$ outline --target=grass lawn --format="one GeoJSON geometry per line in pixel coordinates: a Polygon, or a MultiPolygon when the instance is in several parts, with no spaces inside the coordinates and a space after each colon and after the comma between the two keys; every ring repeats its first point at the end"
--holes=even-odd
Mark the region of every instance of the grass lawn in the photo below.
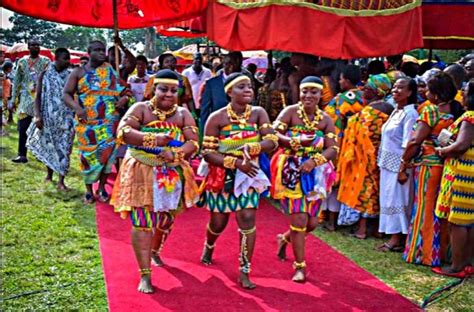
{"type": "MultiPolygon", "coordinates": [[[[10,161],[16,154],[18,136],[15,127],[8,127],[9,136],[1,138],[1,221],[2,237],[1,241],[2,255],[1,260],[2,270],[1,311],[36,310],[107,310],[107,302],[96,230],[94,206],[84,206],[80,200],[84,188],[78,170],[77,149],[73,153],[71,171],[65,182],[75,190],[65,194],[58,193],[53,185],[44,183],[45,171],[42,165],[29,155],[30,162],[26,165],[15,164],[10,161]]],[[[347,237],[340,232],[330,233],[318,229],[315,234],[339,251],[413,301],[419,304],[425,295],[453,280],[436,276],[430,273],[429,268],[405,264],[397,253],[378,253],[372,248],[381,242],[371,239],[360,241],[347,237]]],[[[429,306],[427,311],[474,311],[474,283],[472,279],[458,288],[454,294],[429,306]]]]}

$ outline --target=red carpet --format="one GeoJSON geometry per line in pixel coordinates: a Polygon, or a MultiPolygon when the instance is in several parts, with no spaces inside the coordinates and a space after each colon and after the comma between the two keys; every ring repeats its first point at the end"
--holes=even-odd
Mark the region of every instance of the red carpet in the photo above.
{"type": "MultiPolygon", "coordinates": [[[[276,257],[276,234],[287,230],[287,219],[268,203],[263,201],[257,215],[257,243],[253,260],[252,279],[259,286],[253,291],[242,290],[236,283],[238,272],[238,234],[235,219],[231,220],[227,228],[218,241],[214,255],[214,264],[208,267],[201,265],[199,261],[203,247],[205,230],[209,214],[203,209],[193,208],[178,217],[173,231],[162,253],[166,266],[162,268],[153,268],[153,283],[157,289],[153,295],[140,294],[136,290],[139,278],[138,269],[130,241],[130,221],[121,219],[109,205],[97,203],[97,221],[109,306],[111,312],[120,311],[382,311],[416,311],[417,307],[392,289],[320,240],[311,236],[307,241],[308,282],[304,284],[297,284],[290,281],[293,271],[291,267],[292,258],[282,263],[276,257]]],[[[288,256],[293,252],[288,247],[288,256]]]]}

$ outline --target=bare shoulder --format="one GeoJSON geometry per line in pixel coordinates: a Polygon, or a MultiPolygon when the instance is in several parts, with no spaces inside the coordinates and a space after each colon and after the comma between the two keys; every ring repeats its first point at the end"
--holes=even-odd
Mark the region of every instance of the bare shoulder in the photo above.
{"type": "Polygon", "coordinates": [[[141,113],[149,108],[148,102],[136,102],[128,109],[127,114],[136,113],[141,113]]]}
{"type": "Polygon", "coordinates": [[[190,112],[187,108],[179,106],[178,105],[177,112],[178,114],[184,117],[192,117],[192,116],[190,112]]]}

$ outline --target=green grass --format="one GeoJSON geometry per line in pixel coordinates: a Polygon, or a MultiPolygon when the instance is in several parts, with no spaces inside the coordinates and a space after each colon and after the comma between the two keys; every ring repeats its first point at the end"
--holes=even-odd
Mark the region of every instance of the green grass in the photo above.
{"type": "Polygon", "coordinates": [[[2,251],[1,264],[2,268],[1,311],[36,310],[82,310],[86,309],[107,310],[107,303],[97,236],[95,218],[95,210],[93,206],[84,206],[80,200],[84,187],[78,171],[78,160],[76,150],[73,154],[71,171],[65,182],[74,190],[66,194],[58,193],[54,184],[44,184],[45,169],[31,154],[27,165],[14,164],[9,160],[16,155],[18,137],[15,127],[8,127],[9,136],[1,138],[1,217],[0,224],[2,231],[1,247],[2,251]],[[28,295],[31,292],[39,292],[28,295]]]}
{"type": "MultiPolygon", "coordinates": [[[[1,311],[36,310],[108,310],[96,229],[94,206],[84,206],[81,201],[84,188],[78,169],[77,149],[73,152],[71,171],[65,182],[74,190],[66,194],[58,193],[53,184],[44,184],[45,171],[42,165],[29,155],[30,162],[26,165],[15,165],[10,161],[16,154],[18,136],[15,127],[8,127],[9,136],[1,138],[1,217],[0,224],[2,231],[1,244],[2,252],[1,311]]],[[[438,287],[451,281],[451,279],[435,276],[426,267],[409,265],[402,261],[399,253],[380,253],[373,250],[380,241],[372,239],[361,241],[346,237],[343,232],[329,233],[318,229],[315,234],[345,255],[414,302],[420,303],[423,297],[438,287]]],[[[474,285],[472,278],[450,296],[429,306],[427,311],[474,311],[474,285]]]]}
{"type": "MultiPolygon", "coordinates": [[[[381,244],[384,240],[371,238],[364,240],[359,240],[348,236],[349,229],[342,229],[337,232],[328,232],[319,227],[314,234],[318,237],[368,271],[409,299],[416,304],[420,305],[424,297],[439,287],[448,284],[456,279],[446,278],[432,273],[429,267],[418,265],[407,264],[401,257],[402,253],[388,252],[379,252],[375,250],[375,247],[381,244]]],[[[446,297],[427,306],[427,311],[474,311],[474,279],[471,278],[446,297]]],[[[449,290],[446,294],[451,293],[449,290]]]]}

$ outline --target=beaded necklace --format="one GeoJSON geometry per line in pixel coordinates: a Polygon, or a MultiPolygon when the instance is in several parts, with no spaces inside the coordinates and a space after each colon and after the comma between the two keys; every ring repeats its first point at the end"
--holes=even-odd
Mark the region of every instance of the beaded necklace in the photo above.
{"type": "Polygon", "coordinates": [[[233,111],[231,104],[228,104],[227,109],[227,113],[228,117],[232,124],[233,123],[238,123],[240,128],[244,129],[250,117],[252,108],[251,107],[251,106],[247,104],[245,110],[243,114],[239,115],[233,111]]]}
{"type": "Polygon", "coordinates": [[[172,116],[176,113],[178,106],[179,105],[175,104],[168,110],[163,110],[159,108],[158,108],[156,103],[157,101],[156,97],[151,100],[150,104],[149,104],[152,110],[152,113],[157,117],[159,121],[164,121],[168,118],[172,116]]]}
{"type": "Polygon", "coordinates": [[[303,104],[299,101],[297,113],[299,117],[303,122],[305,126],[308,130],[317,130],[318,128],[319,121],[323,119],[323,114],[321,113],[322,111],[318,108],[316,108],[315,113],[313,120],[311,122],[304,108],[303,104]]]}

